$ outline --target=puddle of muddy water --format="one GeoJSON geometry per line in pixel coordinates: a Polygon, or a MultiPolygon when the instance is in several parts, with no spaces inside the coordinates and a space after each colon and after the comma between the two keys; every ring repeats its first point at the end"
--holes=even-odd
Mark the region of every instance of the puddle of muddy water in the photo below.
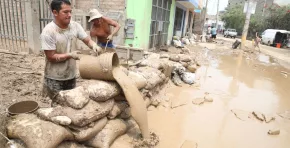
{"type": "Polygon", "coordinates": [[[288,148],[290,144],[290,120],[281,118],[276,114],[290,109],[290,91],[288,91],[290,80],[284,77],[279,72],[288,70],[278,65],[265,65],[265,63],[272,62],[270,58],[265,57],[255,60],[248,60],[242,56],[221,55],[216,62],[211,63],[209,67],[202,67],[198,70],[197,75],[201,85],[199,89],[189,86],[168,88],[166,95],[171,101],[184,102],[188,104],[173,109],[164,108],[158,109],[148,112],[149,128],[159,136],[160,142],[157,148],[180,148],[185,141],[193,141],[197,143],[199,148],[288,148]],[[269,123],[262,122],[257,120],[247,120],[243,121],[238,118],[230,111],[234,109],[242,110],[246,112],[257,111],[266,114],[270,114],[275,116],[276,120],[269,123]],[[213,98],[213,102],[197,105],[191,104],[192,100],[203,96],[205,92],[209,92],[213,98]],[[271,129],[277,128],[281,130],[280,135],[275,136],[271,136],[266,133],[271,129]]]}

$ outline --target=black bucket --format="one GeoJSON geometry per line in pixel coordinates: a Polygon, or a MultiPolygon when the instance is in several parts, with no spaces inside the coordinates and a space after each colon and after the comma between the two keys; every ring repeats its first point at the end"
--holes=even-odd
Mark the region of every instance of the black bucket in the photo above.
{"type": "Polygon", "coordinates": [[[237,49],[237,48],[241,43],[241,42],[237,40],[233,43],[232,48],[233,49],[237,49]]]}

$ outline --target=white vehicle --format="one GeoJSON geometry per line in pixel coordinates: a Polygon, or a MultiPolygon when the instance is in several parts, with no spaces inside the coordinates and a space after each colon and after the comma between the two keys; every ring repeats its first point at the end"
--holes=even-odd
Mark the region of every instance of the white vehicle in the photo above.
{"type": "Polygon", "coordinates": [[[262,34],[262,38],[261,42],[262,44],[266,44],[270,46],[271,45],[276,45],[276,43],[282,43],[283,41],[283,40],[287,39],[287,34],[290,34],[290,32],[286,30],[269,29],[265,30],[262,34]]]}
{"type": "Polygon", "coordinates": [[[227,37],[236,38],[237,34],[236,30],[234,29],[227,29],[226,31],[225,29],[224,36],[225,37],[227,37]]]}

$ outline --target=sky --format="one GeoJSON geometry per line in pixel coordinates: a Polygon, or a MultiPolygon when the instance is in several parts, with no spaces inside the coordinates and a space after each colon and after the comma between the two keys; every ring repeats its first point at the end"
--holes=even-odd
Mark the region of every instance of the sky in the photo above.
{"type": "MultiPolygon", "coordinates": [[[[217,6],[218,0],[208,0],[208,14],[211,15],[215,15],[217,11],[217,6]]],[[[228,1],[229,0],[219,0],[219,11],[223,10],[227,7],[228,1]]],[[[280,5],[283,5],[290,4],[290,0],[274,0],[274,2],[280,5]]],[[[207,0],[203,0],[205,1],[207,0]]]]}

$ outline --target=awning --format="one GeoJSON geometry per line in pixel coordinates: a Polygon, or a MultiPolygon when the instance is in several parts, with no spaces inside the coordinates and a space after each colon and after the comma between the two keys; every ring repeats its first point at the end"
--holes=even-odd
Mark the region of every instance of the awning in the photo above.
{"type": "Polygon", "coordinates": [[[189,9],[193,9],[198,8],[198,2],[199,4],[198,0],[176,0],[176,2],[189,9]]]}

